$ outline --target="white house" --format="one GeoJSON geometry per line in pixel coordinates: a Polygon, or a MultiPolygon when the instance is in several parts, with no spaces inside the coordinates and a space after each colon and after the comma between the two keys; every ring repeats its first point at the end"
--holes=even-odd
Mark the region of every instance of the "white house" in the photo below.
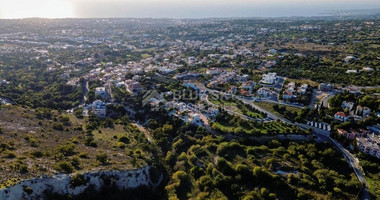
{"type": "Polygon", "coordinates": [[[286,91],[283,93],[283,99],[286,100],[292,99],[294,97],[293,93],[286,91]]]}
{"type": "Polygon", "coordinates": [[[219,112],[220,111],[216,108],[209,107],[208,109],[203,111],[205,115],[207,115],[209,117],[215,117],[219,112]]]}
{"type": "Polygon", "coordinates": [[[309,85],[307,84],[303,84],[299,87],[298,92],[303,95],[307,92],[307,90],[309,85]]]}
{"type": "Polygon", "coordinates": [[[135,69],[131,69],[130,72],[137,75],[141,75],[144,74],[144,69],[142,68],[133,68],[135,69]]]}
{"type": "Polygon", "coordinates": [[[191,122],[196,124],[202,122],[200,116],[200,114],[196,113],[192,113],[194,114],[191,114],[192,121],[191,122]]]}
{"type": "Polygon", "coordinates": [[[275,49],[271,49],[267,51],[269,52],[267,53],[273,54],[277,54],[278,51],[275,49]]]}
{"type": "Polygon", "coordinates": [[[260,87],[257,91],[257,94],[265,98],[267,98],[269,95],[270,97],[271,91],[269,88],[263,87],[261,89],[260,87]]]}
{"type": "Polygon", "coordinates": [[[334,85],[332,84],[321,83],[318,87],[319,90],[324,91],[330,91],[334,89],[334,85]]]}
{"type": "Polygon", "coordinates": [[[374,71],[374,69],[369,67],[365,67],[361,70],[363,71],[368,72],[374,71]]]}
{"type": "Polygon", "coordinates": [[[356,57],[352,56],[348,56],[343,60],[347,63],[348,63],[352,61],[356,60],[356,57]]]}
{"type": "Polygon", "coordinates": [[[0,80],[0,85],[6,85],[10,83],[9,81],[4,80],[0,80]]]}
{"type": "Polygon", "coordinates": [[[349,112],[350,111],[353,109],[354,105],[354,103],[349,101],[344,101],[341,106],[343,109],[348,108],[349,112]]]}
{"type": "Polygon", "coordinates": [[[94,101],[91,107],[92,108],[91,112],[92,114],[102,118],[106,116],[107,110],[106,105],[103,101],[99,100],[95,100],[97,101],[94,101]]]}
{"type": "Polygon", "coordinates": [[[101,96],[99,97],[103,98],[107,97],[107,93],[105,87],[97,87],[95,91],[95,95],[97,96],[101,96]]]}
{"type": "Polygon", "coordinates": [[[356,115],[363,116],[365,118],[369,116],[371,112],[371,109],[367,107],[363,107],[359,105],[360,106],[357,106],[355,113],[356,115]]]}
{"type": "Polygon", "coordinates": [[[354,69],[353,69],[346,70],[346,73],[358,73],[358,70],[354,69]]]}
{"type": "Polygon", "coordinates": [[[185,87],[195,89],[193,90],[198,90],[199,88],[193,83],[189,81],[184,81],[183,84],[185,87]]]}
{"type": "Polygon", "coordinates": [[[142,88],[141,86],[137,81],[129,80],[127,81],[126,82],[126,90],[131,93],[135,95],[136,94],[140,92],[141,90],[142,92],[142,88]]]}
{"type": "Polygon", "coordinates": [[[252,81],[248,81],[244,83],[243,83],[241,87],[242,88],[246,90],[250,90],[250,91],[254,89],[256,85],[256,82],[252,81]]]}
{"type": "Polygon", "coordinates": [[[277,78],[277,73],[267,73],[269,74],[264,74],[262,77],[261,83],[268,84],[274,84],[277,78]]]}
{"type": "Polygon", "coordinates": [[[125,84],[125,83],[121,81],[122,82],[118,82],[117,81],[116,86],[120,88],[126,85],[125,84]]]}
{"type": "Polygon", "coordinates": [[[339,121],[343,122],[347,121],[348,118],[345,113],[341,112],[337,112],[334,116],[334,120],[335,119],[339,121]]]}
{"type": "Polygon", "coordinates": [[[371,134],[372,135],[367,135],[367,137],[362,137],[356,138],[357,142],[357,147],[358,145],[359,150],[374,157],[378,157],[376,158],[380,159],[380,145],[379,147],[380,141],[380,137],[379,135],[371,134]]]}
{"type": "Polygon", "coordinates": [[[221,73],[221,70],[217,68],[210,68],[206,70],[206,74],[211,75],[215,75],[221,73]]]}

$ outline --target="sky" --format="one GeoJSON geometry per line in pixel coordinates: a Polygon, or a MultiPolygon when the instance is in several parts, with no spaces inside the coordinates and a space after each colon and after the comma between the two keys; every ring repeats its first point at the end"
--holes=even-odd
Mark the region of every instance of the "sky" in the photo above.
{"type": "Polygon", "coordinates": [[[220,17],[271,17],[294,16],[317,16],[332,10],[372,9],[380,9],[380,0],[0,0],[0,18],[28,18],[32,17],[53,18],[92,18],[115,17],[126,17],[139,18],[143,17],[162,18],[197,18],[220,17]]]}

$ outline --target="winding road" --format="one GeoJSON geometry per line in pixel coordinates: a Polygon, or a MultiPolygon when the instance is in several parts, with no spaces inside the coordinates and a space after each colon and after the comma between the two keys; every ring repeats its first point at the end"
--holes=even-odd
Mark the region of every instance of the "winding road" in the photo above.
{"type": "MultiPolygon", "coordinates": [[[[343,155],[346,159],[348,163],[353,170],[359,181],[363,184],[363,188],[361,190],[361,195],[362,193],[361,200],[370,200],[370,195],[368,189],[368,184],[364,176],[363,171],[359,163],[359,160],[339,143],[337,142],[329,136],[329,132],[324,130],[309,126],[305,124],[298,123],[294,123],[289,120],[277,115],[258,106],[253,103],[253,100],[249,100],[235,95],[232,95],[236,98],[247,104],[252,106],[259,111],[265,113],[270,117],[275,120],[279,120],[285,123],[292,125],[296,125],[303,129],[307,129],[311,128],[314,134],[323,141],[329,142],[339,150],[343,155]]],[[[226,95],[228,94],[218,91],[209,89],[205,87],[203,89],[211,93],[218,94],[226,95]]],[[[242,114],[224,108],[228,113],[241,117],[242,114]]],[[[335,92],[328,96],[324,101],[328,101],[328,99],[335,95],[335,92]]],[[[206,102],[210,103],[207,98],[206,96],[206,102]]],[[[248,116],[245,116],[246,119],[249,119],[248,116]]]]}
{"type": "Polygon", "coordinates": [[[327,108],[329,107],[329,99],[330,99],[336,95],[337,94],[339,93],[336,91],[334,91],[330,93],[320,101],[322,102],[324,107],[327,108]]]}
{"type": "Polygon", "coordinates": [[[83,86],[82,84],[83,90],[83,97],[81,101],[80,106],[84,107],[82,106],[84,106],[87,99],[87,94],[89,90],[89,85],[87,80],[85,80],[83,86]]]}
{"type": "MultiPolygon", "coordinates": [[[[243,114],[239,113],[235,111],[230,110],[224,107],[221,108],[226,111],[228,113],[232,115],[238,116],[239,117],[244,120],[251,121],[249,120],[253,121],[262,122],[262,120],[250,117],[243,114]]],[[[207,104],[211,106],[218,107],[218,105],[214,104],[208,100],[208,96],[207,95],[204,99],[207,104]]]]}

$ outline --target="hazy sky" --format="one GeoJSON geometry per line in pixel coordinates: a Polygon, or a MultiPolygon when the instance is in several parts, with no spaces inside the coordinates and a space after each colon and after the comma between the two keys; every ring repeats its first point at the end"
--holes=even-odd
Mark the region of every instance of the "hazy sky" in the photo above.
{"type": "Polygon", "coordinates": [[[319,15],[328,10],[367,9],[380,8],[380,0],[0,0],[0,18],[7,18],[43,17],[54,18],[79,17],[148,17],[191,18],[220,17],[257,17],[302,16],[310,16],[319,15]]]}

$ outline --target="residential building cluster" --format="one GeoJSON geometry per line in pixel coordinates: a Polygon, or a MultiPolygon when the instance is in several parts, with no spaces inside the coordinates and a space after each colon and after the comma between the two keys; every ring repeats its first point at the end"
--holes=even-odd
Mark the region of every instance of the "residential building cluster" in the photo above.
{"type": "Polygon", "coordinates": [[[261,83],[271,85],[275,84],[275,83],[277,80],[277,73],[269,73],[267,74],[263,74],[262,79],[260,82],[261,83]]]}
{"type": "Polygon", "coordinates": [[[370,134],[366,136],[368,137],[360,137],[356,138],[357,142],[357,147],[358,145],[359,150],[366,154],[368,154],[379,159],[380,159],[380,135],[370,134]]]}
{"type": "Polygon", "coordinates": [[[338,112],[334,115],[334,119],[341,122],[345,122],[350,119],[352,119],[356,121],[361,121],[366,118],[370,116],[371,110],[371,109],[365,106],[358,105],[355,109],[355,103],[350,101],[343,101],[341,107],[345,112],[342,111],[338,112]]]}

